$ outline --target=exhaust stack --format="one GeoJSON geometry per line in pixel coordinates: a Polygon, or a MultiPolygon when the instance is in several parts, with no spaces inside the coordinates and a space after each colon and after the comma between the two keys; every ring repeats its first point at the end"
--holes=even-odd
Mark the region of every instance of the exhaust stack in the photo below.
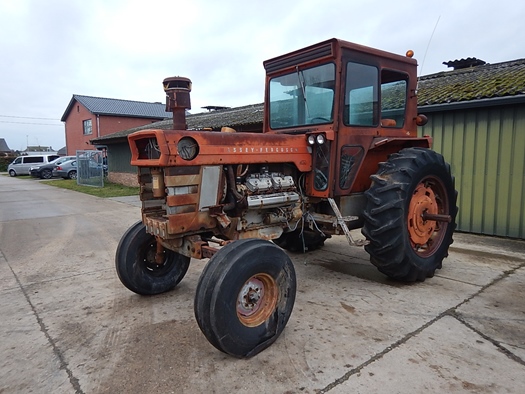
{"type": "Polygon", "coordinates": [[[178,130],[182,130],[187,128],[186,119],[186,110],[191,108],[190,98],[191,86],[192,84],[190,79],[183,77],[170,77],[163,80],[163,85],[166,96],[166,112],[173,112],[173,129],[178,130]]]}

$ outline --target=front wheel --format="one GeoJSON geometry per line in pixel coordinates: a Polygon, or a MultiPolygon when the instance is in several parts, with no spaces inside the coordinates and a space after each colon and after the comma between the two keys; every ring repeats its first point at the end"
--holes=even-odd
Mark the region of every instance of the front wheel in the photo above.
{"type": "Polygon", "coordinates": [[[44,179],[51,179],[52,177],[52,171],[48,169],[44,169],[41,173],[41,178],[44,179]]]}
{"type": "Polygon", "coordinates": [[[11,177],[15,177],[16,176],[16,172],[15,171],[11,169],[10,171],[9,169],[9,174],[11,177]]]}
{"type": "Polygon", "coordinates": [[[164,249],[164,259],[160,264],[156,261],[157,245],[156,237],[146,232],[145,225],[141,222],[137,222],[127,230],[121,239],[117,248],[115,261],[117,274],[122,283],[130,290],[138,294],[145,295],[152,295],[162,293],[173,289],[184,278],[189,266],[190,258],[177,253],[168,249],[164,249]]]}
{"type": "Polygon", "coordinates": [[[449,245],[453,242],[452,235],[456,225],[455,220],[458,209],[456,205],[457,195],[449,166],[444,160],[443,156],[431,150],[422,148],[408,148],[391,155],[386,163],[381,163],[378,172],[371,177],[372,184],[366,195],[368,200],[364,215],[364,225],[362,232],[370,242],[365,248],[371,257],[371,261],[381,272],[394,279],[410,282],[421,281],[433,276],[436,270],[442,268],[442,261],[448,254],[449,245]]]}
{"type": "Polygon", "coordinates": [[[222,352],[241,358],[252,357],[268,347],[276,340],[284,329],[292,312],[296,293],[296,278],[293,264],[284,251],[271,242],[257,239],[245,239],[228,244],[217,252],[209,261],[202,273],[197,287],[194,307],[196,319],[201,330],[212,345],[222,352]]]}

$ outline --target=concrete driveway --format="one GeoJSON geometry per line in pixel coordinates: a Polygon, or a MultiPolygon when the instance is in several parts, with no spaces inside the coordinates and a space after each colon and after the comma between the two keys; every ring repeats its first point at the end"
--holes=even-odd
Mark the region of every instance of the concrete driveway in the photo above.
{"type": "Polygon", "coordinates": [[[155,297],[141,297],[127,290],[118,280],[114,267],[114,251],[123,232],[141,216],[135,199],[103,199],[48,186],[44,182],[0,176],[0,393],[402,393],[438,392],[525,393],[525,242],[462,234],[457,234],[450,255],[437,275],[423,283],[407,285],[388,280],[369,263],[367,254],[361,249],[346,246],[344,237],[329,240],[323,249],[310,254],[293,256],[298,278],[298,294],[293,314],[284,332],[274,345],[252,359],[240,360],[224,355],[209,344],[199,329],[193,314],[193,299],[199,276],[206,261],[193,261],[186,277],[173,292],[155,297]]]}

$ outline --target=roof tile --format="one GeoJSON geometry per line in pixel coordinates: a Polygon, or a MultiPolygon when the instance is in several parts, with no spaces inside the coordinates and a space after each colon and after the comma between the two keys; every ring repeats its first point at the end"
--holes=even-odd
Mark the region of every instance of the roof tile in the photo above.
{"type": "Polygon", "coordinates": [[[418,96],[418,106],[423,107],[427,105],[432,105],[477,100],[491,98],[498,98],[525,94],[525,58],[517,60],[494,64],[488,64],[451,71],[442,72],[421,77],[419,81],[418,96]]]}
{"type": "Polygon", "coordinates": [[[65,121],[75,101],[79,102],[84,106],[92,113],[98,115],[107,115],[133,117],[158,119],[162,119],[172,117],[171,113],[165,111],[165,104],[158,102],[145,102],[126,100],[105,98],[79,95],[74,94],[61,120],[65,121]]]}

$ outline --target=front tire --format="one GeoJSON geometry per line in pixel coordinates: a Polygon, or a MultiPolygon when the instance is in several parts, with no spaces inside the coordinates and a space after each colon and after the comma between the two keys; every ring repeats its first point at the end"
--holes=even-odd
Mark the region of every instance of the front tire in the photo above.
{"type": "Polygon", "coordinates": [[[209,261],[202,273],[197,287],[194,307],[196,319],[201,330],[211,344],[221,351],[239,358],[252,357],[268,347],[276,340],[284,329],[292,312],[296,293],[296,278],[293,264],[284,251],[271,242],[257,239],[245,239],[228,244],[217,252],[209,261]]]}
{"type": "Polygon", "coordinates": [[[41,173],[41,178],[44,179],[51,179],[52,177],[52,171],[48,169],[44,169],[41,173]]]}
{"type": "Polygon", "coordinates": [[[154,236],[146,232],[144,224],[139,221],[129,228],[121,239],[117,248],[115,261],[117,274],[122,283],[130,290],[138,294],[145,295],[151,295],[163,293],[173,289],[184,278],[189,266],[190,258],[167,249],[164,250],[164,260],[162,264],[158,264],[155,259],[155,255],[157,250],[157,242],[154,236]]]}
{"type": "Polygon", "coordinates": [[[11,177],[15,177],[17,175],[15,171],[11,169],[10,171],[9,169],[9,174],[11,177]]]}
{"type": "Polygon", "coordinates": [[[436,270],[442,268],[442,261],[448,254],[449,245],[453,242],[452,235],[456,225],[455,220],[458,209],[456,205],[457,195],[449,165],[444,160],[443,156],[429,149],[421,148],[408,148],[391,155],[387,161],[380,164],[378,172],[371,177],[372,184],[366,195],[368,200],[364,215],[365,222],[362,232],[370,242],[364,249],[371,255],[371,262],[383,273],[391,278],[407,282],[420,281],[433,276],[436,270]],[[451,222],[422,219],[426,214],[448,216],[451,222]]]}

